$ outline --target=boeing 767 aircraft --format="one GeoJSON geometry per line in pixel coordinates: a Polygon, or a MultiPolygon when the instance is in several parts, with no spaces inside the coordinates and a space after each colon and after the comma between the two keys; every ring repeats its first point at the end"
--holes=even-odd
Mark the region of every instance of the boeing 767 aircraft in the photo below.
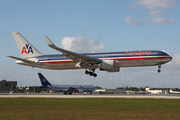
{"type": "Polygon", "coordinates": [[[40,73],[38,73],[42,86],[42,88],[45,88],[55,91],[63,92],[65,94],[72,94],[73,92],[80,93],[86,92],[90,92],[91,95],[93,93],[91,92],[97,89],[93,86],[91,85],[53,85],[40,73]]]}
{"type": "Polygon", "coordinates": [[[152,66],[158,66],[158,71],[160,74],[161,70],[161,65],[166,63],[172,60],[172,57],[170,56],[166,53],[162,51],[152,50],[133,51],[115,52],[91,53],[77,53],[60,48],[54,45],[49,39],[46,35],[43,35],[46,41],[49,46],[50,47],[62,53],[63,54],[43,55],[25,39],[20,33],[16,32],[12,32],[13,37],[15,41],[19,51],[22,58],[11,56],[7,56],[12,58],[17,59],[16,63],[22,65],[47,69],[57,70],[74,69],[85,69],[85,73],[90,75],[96,77],[95,69],[98,69],[102,71],[113,72],[119,72],[121,67],[131,67],[152,66]]]}

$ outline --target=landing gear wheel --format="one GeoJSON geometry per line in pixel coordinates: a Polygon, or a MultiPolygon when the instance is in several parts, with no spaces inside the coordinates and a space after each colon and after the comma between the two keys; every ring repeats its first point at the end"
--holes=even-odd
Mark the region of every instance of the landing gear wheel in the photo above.
{"type": "Polygon", "coordinates": [[[93,76],[93,72],[90,72],[89,75],[92,76],[93,76]]]}
{"type": "Polygon", "coordinates": [[[161,65],[158,65],[158,73],[162,72],[161,71],[161,65]]]}
{"type": "Polygon", "coordinates": [[[88,72],[86,69],[85,74],[89,74],[89,70],[88,72]]]}
{"type": "Polygon", "coordinates": [[[94,73],[93,76],[96,77],[97,77],[97,74],[94,73]]]}

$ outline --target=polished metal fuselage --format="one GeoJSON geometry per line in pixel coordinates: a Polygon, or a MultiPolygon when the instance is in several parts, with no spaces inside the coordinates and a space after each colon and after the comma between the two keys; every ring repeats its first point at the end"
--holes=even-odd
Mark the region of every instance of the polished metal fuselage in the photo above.
{"type": "MultiPolygon", "coordinates": [[[[117,52],[113,52],[95,53],[82,53],[82,55],[85,55],[92,58],[95,58],[103,60],[113,60],[118,61],[121,63],[116,67],[135,67],[148,66],[152,66],[161,65],[166,63],[172,60],[172,57],[170,56],[166,53],[161,51],[150,50],[148,51],[131,51],[117,52]]],[[[85,69],[87,68],[83,68],[75,67],[75,66],[78,62],[79,61],[74,61],[60,54],[55,54],[57,55],[45,55],[39,56],[35,58],[30,58],[27,60],[32,59],[36,59],[36,64],[28,64],[21,61],[17,61],[16,63],[18,64],[35,67],[47,69],[57,70],[70,69],[85,69]]],[[[95,68],[98,68],[97,64],[95,64],[91,67],[95,68]]]]}

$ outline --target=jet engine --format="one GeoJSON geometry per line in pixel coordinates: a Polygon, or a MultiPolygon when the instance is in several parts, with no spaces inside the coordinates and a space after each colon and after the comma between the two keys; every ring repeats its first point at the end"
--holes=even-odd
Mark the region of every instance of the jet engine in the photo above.
{"type": "Polygon", "coordinates": [[[120,65],[120,62],[115,60],[101,60],[103,61],[99,64],[98,65],[99,68],[104,69],[114,69],[115,67],[120,65]]]}
{"type": "Polygon", "coordinates": [[[119,72],[119,68],[120,62],[115,60],[103,60],[99,65],[98,63],[98,67],[99,67],[101,71],[114,72],[119,72]]]}

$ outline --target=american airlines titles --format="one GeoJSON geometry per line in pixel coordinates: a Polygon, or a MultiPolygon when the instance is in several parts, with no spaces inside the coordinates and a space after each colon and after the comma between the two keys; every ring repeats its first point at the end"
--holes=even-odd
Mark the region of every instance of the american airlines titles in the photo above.
{"type": "Polygon", "coordinates": [[[152,52],[150,51],[143,52],[139,51],[141,52],[126,52],[125,55],[145,55],[152,54],[152,52]]]}

